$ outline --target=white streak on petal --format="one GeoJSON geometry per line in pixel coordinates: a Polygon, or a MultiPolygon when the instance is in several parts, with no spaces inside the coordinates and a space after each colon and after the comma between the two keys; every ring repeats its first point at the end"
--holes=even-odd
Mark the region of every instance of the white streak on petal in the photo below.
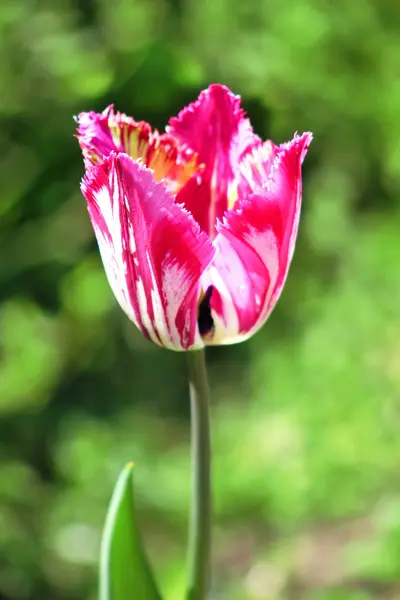
{"type": "MultiPolygon", "coordinates": [[[[166,317],[171,337],[175,344],[181,343],[181,337],[176,325],[175,316],[179,307],[184,301],[187,292],[185,282],[186,274],[169,251],[166,255],[162,263],[163,295],[166,308],[166,317]]],[[[195,343],[198,347],[203,342],[197,330],[196,333],[195,343]]],[[[183,330],[189,329],[190,323],[190,315],[188,311],[186,318],[186,322],[183,330]]],[[[183,344],[187,340],[182,340],[183,344]]]]}
{"type": "Polygon", "coordinates": [[[142,279],[140,277],[136,282],[136,288],[137,300],[139,305],[140,317],[142,322],[144,326],[147,330],[150,337],[153,342],[158,343],[158,340],[154,330],[154,324],[150,318],[147,308],[147,298],[142,279]]]}
{"type": "Polygon", "coordinates": [[[170,332],[168,331],[167,320],[166,320],[163,306],[153,268],[149,253],[147,250],[146,257],[152,282],[151,295],[151,300],[154,313],[154,321],[153,328],[157,331],[162,343],[165,347],[171,347],[170,332]]]}
{"type": "Polygon", "coordinates": [[[129,230],[128,228],[129,234],[129,245],[130,251],[133,255],[136,251],[136,245],[134,235],[133,228],[131,224],[129,224],[129,230]]]}
{"type": "Polygon", "coordinates": [[[115,244],[113,247],[107,238],[98,227],[94,226],[95,233],[98,243],[100,253],[109,283],[119,304],[131,320],[137,324],[137,320],[130,303],[125,278],[120,276],[121,274],[114,255],[115,251],[115,244]]]}
{"type": "Polygon", "coordinates": [[[270,279],[270,283],[268,289],[262,313],[262,317],[265,318],[265,314],[268,313],[270,302],[279,274],[279,249],[277,240],[272,230],[260,231],[254,229],[244,236],[244,240],[256,251],[267,268],[270,279]]]}

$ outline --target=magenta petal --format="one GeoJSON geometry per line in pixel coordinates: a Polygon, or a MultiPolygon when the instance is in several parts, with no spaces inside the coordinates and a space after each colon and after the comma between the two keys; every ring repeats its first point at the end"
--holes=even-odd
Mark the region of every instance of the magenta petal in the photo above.
{"type": "Polygon", "coordinates": [[[289,143],[281,146],[278,150],[264,186],[256,186],[253,194],[238,200],[234,210],[228,211],[224,220],[217,225],[218,234],[214,242],[216,254],[202,281],[203,288],[213,284],[214,289],[211,299],[211,308],[215,326],[215,335],[209,343],[231,343],[242,340],[251,335],[265,322],[280,296],[288,271],[294,250],[301,207],[301,165],[312,138],[311,134],[307,133],[296,137],[289,143]]]}
{"type": "Polygon", "coordinates": [[[78,125],[77,129],[79,142],[84,157],[86,169],[99,163],[113,151],[126,153],[134,159],[145,157],[152,139],[151,127],[144,121],[137,122],[123,113],[118,112],[114,113],[112,104],[101,113],[97,113],[93,111],[79,114],[76,118],[78,125]]]}
{"type": "Polygon", "coordinates": [[[279,296],[285,280],[294,252],[300,216],[302,196],[302,182],[301,167],[313,137],[309,131],[299,136],[295,134],[293,140],[279,146],[279,150],[271,170],[270,178],[267,184],[272,198],[276,200],[280,209],[285,228],[283,243],[283,253],[286,257],[286,270],[282,273],[284,278],[278,281],[278,287],[274,293],[275,303],[279,296]]]}
{"type": "Polygon", "coordinates": [[[253,132],[249,122],[240,106],[240,97],[235,95],[225,86],[214,84],[200,94],[198,99],[180,112],[178,117],[170,119],[168,130],[180,143],[187,146],[197,153],[199,162],[205,165],[204,173],[197,178],[198,190],[193,194],[193,181],[190,185],[190,193],[183,189],[179,200],[194,214],[202,229],[214,237],[216,220],[222,218],[229,205],[230,186],[234,180],[237,166],[241,158],[252,146],[262,143],[253,132]]]}
{"type": "Polygon", "coordinates": [[[185,350],[204,346],[198,331],[197,314],[201,275],[212,259],[214,251],[206,235],[202,233],[192,217],[181,207],[175,203],[162,184],[156,183],[151,171],[124,154],[112,154],[98,166],[93,168],[82,182],[82,191],[88,203],[88,208],[109,282],[119,303],[128,316],[142,331],[153,342],[174,350],[185,350]]]}
{"type": "Polygon", "coordinates": [[[156,181],[164,180],[165,187],[170,191],[175,193],[186,183],[199,168],[197,164],[197,156],[189,148],[180,148],[178,142],[173,136],[166,134],[159,135],[158,130],[152,131],[150,125],[143,121],[138,122],[124,114],[119,112],[114,113],[113,107],[109,106],[101,113],[92,112],[82,113],[76,118],[78,123],[77,136],[84,158],[86,170],[98,164],[113,152],[120,153],[125,153],[135,160],[141,160],[142,164],[152,169],[156,181]]]}

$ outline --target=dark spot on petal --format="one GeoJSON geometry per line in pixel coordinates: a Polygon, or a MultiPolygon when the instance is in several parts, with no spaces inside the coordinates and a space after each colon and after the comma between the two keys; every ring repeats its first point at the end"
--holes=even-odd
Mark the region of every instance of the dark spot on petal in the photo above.
{"type": "Polygon", "coordinates": [[[207,289],[199,305],[198,316],[198,324],[200,335],[203,337],[208,336],[213,333],[214,328],[214,324],[213,319],[211,314],[211,310],[210,303],[213,290],[213,286],[211,284],[207,289]]]}

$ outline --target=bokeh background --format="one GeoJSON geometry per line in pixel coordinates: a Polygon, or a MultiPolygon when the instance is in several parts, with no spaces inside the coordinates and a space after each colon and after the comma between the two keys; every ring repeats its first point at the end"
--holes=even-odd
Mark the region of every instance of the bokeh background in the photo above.
{"type": "Polygon", "coordinates": [[[281,143],[298,131],[311,130],[316,135],[304,165],[304,208],[296,254],[285,291],[267,326],[249,342],[208,352],[213,395],[215,521],[215,600],[398,600],[400,596],[400,59],[400,12],[396,0],[268,0],[2,0],[0,7],[0,296],[0,600],[95,600],[96,567],[101,529],[112,487],[125,461],[134,460],[137,508],[147,547],[167,600],[182,599],[189,490],[189,415],[185,357],[147,344],[118,308],[105,278],[79,186],[83,166],[71,116],[83,110],[102,110],[107,104],[163,129],[167,120],[211,82],[225,83],[239,94],[258,134],[281,143]]]}

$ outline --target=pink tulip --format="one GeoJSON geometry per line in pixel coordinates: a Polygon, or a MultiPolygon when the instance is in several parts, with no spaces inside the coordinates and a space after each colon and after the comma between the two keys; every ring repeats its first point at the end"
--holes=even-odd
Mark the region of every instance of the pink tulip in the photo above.
{"type": "Polygon", "coordinates": [[[278,146],[255,135],[240,105],[240,98],[223,86],[215,84],[202,92],[197,100],[170,120],[166,133],[160,134],[144,122],[137,122],[109,107],[102,113],[82,113],[77,117],[79,142],[84,156],[86,173],[81,186],[88,208],[109,282],[121,307],[147,338],[160,345],[175,350],[193,350],[207,345],[235,343],[250,337],[264,324],[280,296],[294,251],[300,214],[302,190],[301,165],[312,139],[311,133],[296,134],[292,141],[278,146]]]}

